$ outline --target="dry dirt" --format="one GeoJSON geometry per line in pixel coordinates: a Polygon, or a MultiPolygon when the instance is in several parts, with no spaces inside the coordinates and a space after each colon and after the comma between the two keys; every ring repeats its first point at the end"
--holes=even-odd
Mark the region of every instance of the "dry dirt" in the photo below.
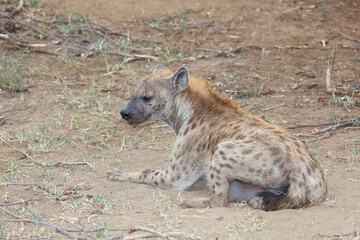
{"type": "MultiPolygon", "coordinates": [[[[328,185],[328,194],[325,202],[307,208],[274,212],[256,211],[245,204],[233,203],[227,208],[197,209],[183,209],[176,205],[177,199],[208,195],[207,190],[201,187],[188,191],[165,190],[141,184],[111,182],[106,179],[106,172],[115,167],[128,171],[151,168],[162,168],[169,162],[175,134],[161,122],[134,128],[122,121],[119,112],[127,103],[136,86],[159,62],[174,70],[185,64],[193,75],[208,80],[215,89],[238,102],[244,109],[284,128],[300,124],[313,124],[351,119],[359,115],[359,93],[333,96],[325,91],[325,76],[332,50],[336,49],[332,78],[333,84],[360,84],[360,63],[359,42],[349,40],[328,27],[334,28],[355,39],[360,39],[360,1],[288,1],[284,0],[262,1],[146,0],[85,0],[43,0],[37,5],[24,10],[39,19],[51,19],[55,13],[75,16],[86,14],[94,22],[113,30],[122,30],[144,40],[117,36],[118,40],[145,49],[143,53],[157,55],[160,61],[140,60],[122,64],[123,58],[118,56],[91,56],[84,59],[74,56],[70,59],[32,52],[28,58],[28,73],[24,79],[25,93],[0,93],[0,115],[8,117],[0,127],[0,182],[36,183],[36,186],[0,185],[0,202],[8,203],[35,198],[41,198],[26,205],[42,220],[68,230],[77,228],[62,220],[66,219],[87,230],[97,230],[92,235],[97,238],[115,236],[128,236],[130,227],[145,226],[162,232],[173,231],[208,239],[355,239],[360,230],[360,137],[358,124],[340,128],[325,138],[317,135],[299,138],[307,143],[309,150],[323,167],[328,185]],[[28,154],[32,159],[27,158],[22,151],[28,154]]],[[[40,226],[0,221],[0,233],[1,237],[36,236],[50,236],[52,230],[40,226]]],[[[37,220],[21,204],[5,208],[15,214],[37,220]]],[[[328,126],[289,129],[292,134],[310,134],[328,126]]],[[[9,1],[0,1],[0,8],[9,5],[9,1]]],[[[1,219],[12,217],[1,212],[1,219]]],[[[1,51],[9,47],[0,42],[1,51]]],[[[29,30],[19,29],[18,34],[29,30]]],[[[65,237],[55,234],[60,239],[65,237]]]]}

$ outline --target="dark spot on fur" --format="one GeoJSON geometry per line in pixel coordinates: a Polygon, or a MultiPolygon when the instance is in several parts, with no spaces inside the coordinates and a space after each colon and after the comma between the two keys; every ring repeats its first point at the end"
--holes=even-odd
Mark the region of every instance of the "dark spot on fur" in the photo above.
{"type": "Polygon", "coordinates": [[[233,149],[234,146],[232,146],[234,145],[229,143],[225,145],[225,148],[229,149],[233,149]]]}
{"type": "Polygon", "coordinates": [[[160,173],[158,172],[159,171],[155,172],[155,176],[156,176],[160,173]]]}
{"type": "Polygon", "coordinates": [[[270,149],[269,147],[270,153],[270,155],[273,156],[279,156],[281,153],[282,152],[280,148],[275,147],[271,147],[270,149]]]}
{"type": "Polygon", "coordinates": [[[250,139],[243,142],[247,144],[254,142],[253,141],[255,140],[250,139]]]}
{"type": "Polygon", "coordinates": [[[187,148],[186,149],[187,152],[191,152],[192,150],[193,144],[188,144],[187,148]]]}
{"type": "Polygon", "coordinates": [[[211,179],[215,178],[214,177],[214,174],[212,172],[210,175],[211,179]]]}
{"type": "Polygon", "coordinates": [[[177,174],[176,179],[179,180],[180,180],[181,176],[180,174],[177,174]]]}
{"type": "Polygon", "coordinates": [[[273,160],[273,164],[274,166],[279,164],[282,160],[282,159],[283,158],[279,157],[273,160]]]}
{"type": "Polygon", "coordinates": [[[184,131],[183,134],[184,135],[186,135],[188,133],[189,129],[189,127],[187,126],[184,131]]]}
{"type": "Polygon", "coordinates": [[[153,183],[156,185],[158,185],[158,182],[156,181],[153,183]]]}
{"type": "Polygon", "coordinates": [[[248,125],[251,126],[255,126],[253,127],[258,126],[259,126],[257,122],[252,122],[248,125]]]}
{"type": "Polygon", "coordinates": [[[214,183],[218,186],[220,186],[222,185],[218,182],[214,183]]]}
{"type": "Polygon", "coordinates": [[[165,173],[168,174],[168,170],[166,170],[165,173]]]}
{"type": "Polygon", "coordinates": [[[236,139],[237,140],[241,140],[245,139],[246,136],[242,134],[241,134],[237,136],[236,139]]]}
{"type": "Polygon", "coordinates": [[[161,183],[165,183],[165,179],[163,178],[161,178],[161,183]]]}
{"type": "Polygon", "coordinates": [[[225,163],[225,167],[231,169],[233,169],[233,166],[227,163],[225,163]]]}
{"type": "Polygon", "coordinates": [[[229,158],[230,161],[234,163],[238,162],[233,158],[229,158]]]}
{"type": "Polygon", "coordinates": [[[242,154],[246,155],[251,153],[252,152],[254,151],[251,149],[246,149],[242,151],[242,154]]]}
{"type": "Polygon", "coordinates": [[[251,173],[255,171],[255,169],[254,168],[250,168],[247,170],[251,173]]]}
{"type": "Polygon", "coordinates": [[[191,126],[191,130],[194,130],[192,129],[196,128],[197,124],[195,121],[191,126]]]}
{"type": "Polygon", "coordinates": [[[279,169],[283,169],[285,164],[283,161],[279,166],[279,169]]]}
{"type": "Polygon", "coordinates": [[[213,171],[214,171],[218,174],[222,173],[221,172],[221,171],[214,167],[213,166],[213,171]]]}
{"type": "Polygon", "coordinates": [[[222,151],[219,152],[220,155],[224,155],[224,152],[222,151]]]}
{"type": "Polygon", "coordinates": [[[285,137],[281,135],[278,136],[278,137],[281,141],[285,141],[285,137]]]}
{"type": "Polygon", "coordinates": [[[204,122],[204,118],[201,118],[200,123],[199,121],[199,125],[202,125],[204,122]]]}
{"type": "Polygon", "coordinates": [[[306,167],[308,175],[311,175],[312,174],[311,170],[309,166],[306,167]]]}
{"type": "Polygon", "coordinates": [[[173,163],[171,166],[172,170],[175,170],[175,165],[173,163]]]}
{"type": "Polygon", "coordinates": [[[316,170],[316,164],[313,162],[311,162],[310,165],[312,171],[315,172],[316,170]]]}

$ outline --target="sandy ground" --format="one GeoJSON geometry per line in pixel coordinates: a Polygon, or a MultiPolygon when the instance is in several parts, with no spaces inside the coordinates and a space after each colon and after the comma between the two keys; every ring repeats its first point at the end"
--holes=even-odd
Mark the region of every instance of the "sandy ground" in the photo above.
{"type": "MultiPolygon", "coordinates": [[[[83,59],[71,54],[71,59],[37,53],[29,54],[27,73],[24,79],[26,92],[0,94],[0,114],[8,118],[0,126],[0,178],[5,182],[38,184],[33,186],[1,185],[0,190],[1,202],[8,203],[35,198],[41,198],[27,205],[39,219],[68,230],[76,228],[62,219],[68,220],[84,229],[96,231],[91,233],[95,238],[135,235],[128,232],[131,227],[144,226],[163,232],[180,232],[206,239],[355,239],[360,230],[360,138],[358,125],[337,128],[325,138],[326,134],[310,135],[328,126],[292,129],[288,130],[308,144],[309,150],[323,167],[328,185],[328,194],[326,202],[302,209],[267,212],[252,209],[245,204],[233,203],[227,208],[197,209],[183,209],[175,204],[181,198],[190,198],[209,194],[206,188],[199,187],[189,191],[165,190],[140,184],[112,182],[106,179],[106,172],[115,167],[128,171],[151,168],[162,168],[169,162],[175,134],[161,122],[134,128],[122,121],[119,112],[127,104],[135,87],[159,62],[173,70],[186,65],[192,74],[209,81],[214,88],[235,101],[246,110],[284,128],[300,124],[334,123],[359,116],[359,93],[336,95],[326,94],[325,77],[332,49],[336,49],[332,78],[333,84],[360,84],[359,42],[347,39],[330,28],[338,30],[354,39],[360,39],[360,3],[356,1],[205,1],[171,0],[137,1],[73,0],[61,1],[53,0],[23,10],[39,19],[51,19],[56,13],[74,17],[85,14],[94,22],[113,30],[120,30],[135,37],[115,36],[116,40],[144,50],[142,54],[158,55],[159,61],[141,60],[122,63],[123,56],[94,56],[83,59]],[[30,154],[31,160],[22,153],[30,154]]],[[[45,227],[0,221],[0,237],[34,236],[64,237],[45,227]]],[[[22,204],[5,208],[21,216],[37,220],[22,204]]],[[[0,7],[10,5],[7,1],[0,1],[0,7]]],[[[18,34],[25,34],[28,29],[18,29],[18,34]]],[[[9,48],[0,42],[1,51],[9,48]]],[[[1,218],[12,218],[4,213],[0,213],[1,218]]]]}

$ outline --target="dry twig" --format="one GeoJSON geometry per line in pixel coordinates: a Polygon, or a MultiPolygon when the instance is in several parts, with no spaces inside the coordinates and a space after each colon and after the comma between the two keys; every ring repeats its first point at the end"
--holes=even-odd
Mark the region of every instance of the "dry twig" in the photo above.
{"type": "Polygon", "coordinates": [[[82,165],[86,165],[90,167],[93,171],[95,170],[93,166],[90,163],[86,162],[65,162],[59,161],[59,162],[52,164],[47,164],[44,166],[48,167],[53,166],[51,167],[61,166],[65,165],[65,166],[69,165],[70,166],[75,165],[73,166],[82,165]]]}
{"type": "Polygon", "coordinates": [[[145,227],[140,226],[138,227],[134,227],[130,229],[129,233],[132,233],[136,231],[144,231],[148,233],[131,236],[127,236],[122,240],[132,240],[144,238],[156,238],[160,237],[165,239],[174,240],[180,237],[193,240],[197,240],[201,239],[193,235],[192,234],[187,236],[183,233],[179,232],[174,232],[162,233],[153,229],[152,229],[145,227]]]}
{"type": "Polygon", "coordinates": [[[77,236],[59,227],[40,221],[36,221],[18,216],[10,212],[4,208],[2,207],[0,207],[0,211],[1,210],[16,219],[0,219],[0,221],[9,222],[25,222],[30,223],[41,226],[51,229],[60,234],[70,239],[87,240],[87,238],[77,236]]]}
{"type": "Polygon", "coordinates": [[[354,41],[360,43],[360,40],[358,40],[354,39],[343,33],[331,27],[329,27],[327,28],[336,32],[341,35],[347,39],[351,41],[354,41]]]}
{"type": "Polygon", "coordinates": [[[11,206],[21,204],[26,204],[27,202],[34,201],[39,201],[43,199],[37,198],[32,198],[30,199],[16,202],[4,203],[0,204],[0,206],[11,206]]]}
{"type": "Polygon", "coordinates": [[[18,152],[22,153],[24,155],[28,158],[33,162],[38,165],[43,166],[41,167],[45,167],[45,165],[39,162],[33,158],[28,154],[24,151],[18,149],[14,147],[4,139],[1,137],[0,136],[0,140],[10,147],[11,148],[18,152]]]}
{"type": "Polygon", "coordinates": [[[292,129],[304,127],[315,127],[320,126],[331,125],[331,126],[324,128],[313,133],[307,134],[297,134],[298,137],[313,137],[321,134],[326,133],[326,134],[316,140],[321,140],[321,139],[329,137],[333,132],[340,128],[342,128],[352,126],[358,122],[360,121],[360,116],[344,121],[340,121],[334,124],[329,122],[330,123],[325,123],[310,125],[299,125],[292,127],[286,128],[288,129],[292,129]]]}
{"type": "Polygon", "coordinates": [[[287,106],[287,104],[283,103],[277,106],[266,108],[261,110],[263,111],[267,111],[275,109],[282,107],[287,106]]]}
{"type": "Polygon", "coordinates": [[[7,185],[11,186],[12,185],[17,185],[26,186],[37,185],[34,183],[27,183],[13,182],[0,182],[0,185],[7,185]]]}
{"type": "Polygon", "coordinates": [[[78,229],[87,236],[91,239],[95,240],[97,239],[93,237],[86,232],[87,231],[83,229],[75,224],[71,223],[71,222],[64,218],[63,220],[67,223],[77,228],[78,229]]]}
{"type": "Polygon", "coordinates": [[[333,49],[332,52],[331,58],[330,58],[326,74],[326,91],[330,93],[334,91],[333,87],[332,86],[331,79],[332,71],[335,55],[335,49],[333,49]]]}

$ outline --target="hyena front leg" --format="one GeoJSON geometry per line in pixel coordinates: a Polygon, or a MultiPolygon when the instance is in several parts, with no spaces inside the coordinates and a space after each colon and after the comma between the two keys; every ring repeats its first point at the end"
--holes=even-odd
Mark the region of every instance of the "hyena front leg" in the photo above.
{"type": "Polygon", "coordinates": [[[230,185],[231,174],[227,170],[219,153],[221,151],[221,147],[219,151],[218,149],[213,156],[207,170],[207,182],[209,187],[212,191],[212,195],[210,197],[198,198],[183,200],[180,205],[185,208],[195,208],[218,207],[223,207],[228,205],[230,185]]]}
{"type": "Polygon", "coordinates": [[[175,163],[171,163],[166,169],[160,170],[148,170],[132,172],[124,172],[117,170],[115,170],[108,172],[108,179],[115,181],[131,181],[131,182],[148,184],[154,186],[158,186],[164,188],[172,188],[176,189],[183,190],[191,186],[197,180],[203,175],[201,170],[197,170],[191,169],[193,171],[187,170],[187,166],[180,166],[175,163]]]}

